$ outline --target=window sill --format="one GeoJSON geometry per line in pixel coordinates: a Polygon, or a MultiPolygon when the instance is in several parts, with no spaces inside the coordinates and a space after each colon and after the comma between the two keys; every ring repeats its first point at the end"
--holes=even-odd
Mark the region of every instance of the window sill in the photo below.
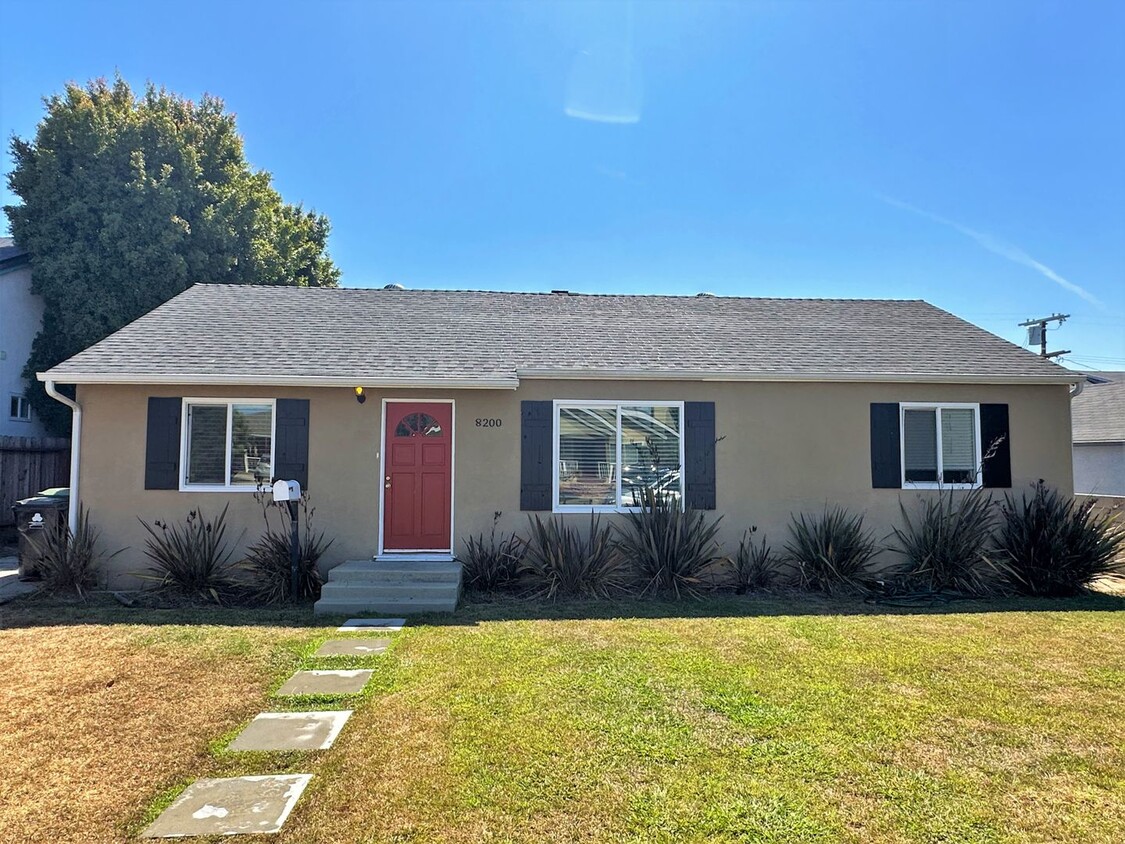
{"type": "Polygon", "coordinates": [[[945,489],[960,490],[969,490],[982,488],[982,484],[978,482],[973,484],[963,483],[920,482],[904,481],[902,485],[902,489],[920,490],[941,490],[945,489]]]}
{"type": "Polygon", "coordinates": [[[204,485],[180,485],[178,492],[194,493],[198,492],[211,493],[254,493],[260,491],[269,493],[270,489],[266,488],[259,489],[257,486],[240,486],[204,485]]]}
{"type": "Polygon", "coordinates": [[[642,508],[638,506],[629,507],[610,505],[555,505],[551,512],[555,514],[588,514],[592,513],[621,514],[638,513],[642,511],[642,508]]]}

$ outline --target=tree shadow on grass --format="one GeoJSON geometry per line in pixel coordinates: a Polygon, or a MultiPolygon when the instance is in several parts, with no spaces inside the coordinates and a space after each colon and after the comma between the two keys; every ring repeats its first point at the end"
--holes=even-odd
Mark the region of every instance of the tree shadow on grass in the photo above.
{"type": "Polygon", "coordinates": [[[499,621],[538,620],[604,620],[619,619],[779,617],[784,616],[861,616],[975,614],[1025,612],[1125,612],[1125,596],[1094,592],[1071,598],[1054,599],[1030,598],[961,599],[912,602],[879,601],[857,597],[830,597],[813,593],[788,592],[775,594],[754,594],[741,596],[721,593],[694,599],[668,600],[650,599],[534,601],[505,596],[489,598],[469,596],[454,614],[419,616],[413,623],[440,626],[499,621]]]}
{"type": "MultiPolygon", "coordinates": [[[[407,619],[410,627],[472,626],[492,622],[541,620],[684,619],[803,616],[866,616],[1068,612],[1125,612],[1125,596],[1094,592],[1071,598],[1022,598],[958,599],[941,602],[902,603],[867,601],[857,597],[828,597],[812,593],[788,592],[739,596],[728,593],[714,593],[695,599],[670,600],[629,598],[614,600],[534,600],[508,596],[466,596],[456,612],[417,615],[407,619]]],[[[346,616],[313,616],[312,605],[257,607],[180,606],[166,609],[122,606],[109,595],[99,594],[85,602],[69,601],[38,594],[0,607],[0,634],[6,629],[84,625],[200,625],[335,629],[346,616]]]]}
{"type": "Polygon", "coordinates": [[[313,615],[312,604],[253,607],[221,606],[200,604],[162,607],[143,606],[125,607],[107,593],[93,593],[84,601],[53,596],[40,593],[15,600],[0,607],[0,634],[9,629],[20,628],[86,625],[179,625],[299,628],[325,628],[331,619],[313,615]]]}

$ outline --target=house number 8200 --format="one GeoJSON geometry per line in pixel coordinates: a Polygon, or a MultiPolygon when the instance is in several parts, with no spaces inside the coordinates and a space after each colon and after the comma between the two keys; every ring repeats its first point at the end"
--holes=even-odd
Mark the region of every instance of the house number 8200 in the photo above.
{"type": "Polygon", "coordinates": [[[475,423],[476,427],[493,428],[498,428],[502,426],[502,420],[499,418],[476,418],[475,423]]]}

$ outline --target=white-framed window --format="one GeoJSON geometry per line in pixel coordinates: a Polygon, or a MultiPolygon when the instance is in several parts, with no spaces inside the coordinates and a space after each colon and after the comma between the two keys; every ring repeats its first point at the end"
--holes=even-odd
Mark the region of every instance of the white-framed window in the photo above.
{"type": "Polygon", "coordinates": [[[10,419],[20,421],[31,422],[32,413],[30,403],[26,396],[18,394],[10,394],[10,419]]]}
{"type": "Polygon", "coordinates": [[[271,399],[236,399],[184,398],[182,406],[180,491],[255,491],[260,484],[268,484],[272,477],[274,462],[275,424],[275,402],[271,399]]]}
{"type": "Polygon", "coordinates": [[[915,403],[900,404],[900,427],[902,458],[902,480],[904,488],[933,488],[946,487],[970,489],[981,486],[980,468],[982,459],[979,403],[915,403]]]}
{"type": "Polygon", "coordinates": [[[555,512],[597,511],[610,512],[635,509],[641,505],[641,489],[654,489],[682,503],[684,498],[683,402],[653,401],[555,400],[554,405],[554,466],[553,503],[555,512]]]}

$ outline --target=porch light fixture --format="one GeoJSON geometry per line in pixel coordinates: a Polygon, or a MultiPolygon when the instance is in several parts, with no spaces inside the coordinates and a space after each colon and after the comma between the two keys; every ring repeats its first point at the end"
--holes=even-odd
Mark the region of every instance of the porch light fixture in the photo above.
{"type": "Polygon", "coordinates": [[[366,400],[366,397],[364,389],[361,385],[354,388],[356,399],[359,404],[363,404],[366,400]]]}

